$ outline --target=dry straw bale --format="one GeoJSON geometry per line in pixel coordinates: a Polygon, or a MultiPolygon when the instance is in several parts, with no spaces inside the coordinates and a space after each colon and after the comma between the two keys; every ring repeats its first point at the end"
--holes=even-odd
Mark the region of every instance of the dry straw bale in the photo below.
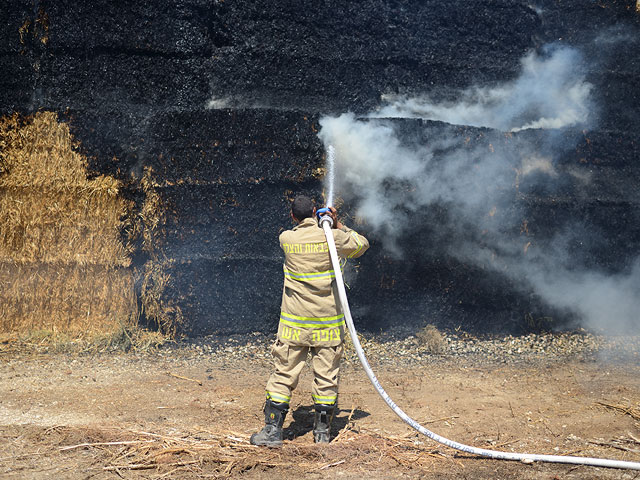
{"type": "Polygon", "coordinates": [[[0,281],[2,285],[0,311],[0,327],[6,332],[23,332],[27,329],[40,329],[55,332],[94,334],[100,332],[112,332],[137,321],[137,309],[132,272],[124,268],[129,266],[131,247],[123,243],[121,233],[128,224],[132,204],[119,196],[120,183],[116,179],[103,175],[89,179],[86,158],[80,154],[66,124],[59,122],[55,113],[40,112],[28,117],[16,115],[0,119],[0,281]]]}
{"type": "Polygon", "coordinates": [[[0,252],[0,260],[17,262],[77,262],[83,264],[98,264],[128,267],[130,249],[124,245],[120,237],[123,222],[131,208],[130,204],[118,196],[119,181],[105,175],[88,180],[86,159],[76,151],[67,124],[57,122],[56,114],[43,112],[27,118],[14,116],[0,120],[0,252]]]}
{"type": "Polygon", "coordinates": [[[132,287],[133,281],[131,269],[105,267],[97,265],[82,266],[74,263],[53,265],[40,263],[26,264],[14,264],[0,263],[0,331],[9,332],[28,332],[37,330],[70,335],[91,336],[98,333],[113,332],[135,323],[136,305],[137,301],[132,287]]]}
{"type": "Polygon", "coordinates": [[[91,180],[87,178],[87,159],[74,150],[78,145],[73,141],[67,124],[58,122],[57,115],[51,112],[40,112],[32,116],[23,117],[16,114],[10,117],[5,117],[0,120],[0,164],[4,174],[0,179],[0,187],[24,187],[59,190],[70,190],[75,188],[92,193],[100,192],[117,196],[119,184],[117,180],[107,176],[100,176],[91,180]]]}
{"type": "Polygon", "coordinates": [[[57,263],[73,261],[82,264],[96,264],[126,266],[130,264],[130,249],[126,247],[120,239],[120,219],[123,213],[123,202],[117,197],[98,195],[79,195],[75,192],[50,191],[45,193],[40,193],[30,189],[5,189],[0,190],[0,261],[57,263]]]}

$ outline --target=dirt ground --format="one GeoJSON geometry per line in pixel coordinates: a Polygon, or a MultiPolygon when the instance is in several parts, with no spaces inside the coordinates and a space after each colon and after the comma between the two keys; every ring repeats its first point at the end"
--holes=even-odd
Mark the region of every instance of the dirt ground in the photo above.
{"type": "MultiPolygon", "coordinates": [[[[335,419],[332,444],[321,446],[313,444],[309,369],[305,369],[285,424],[285,446],[274,449],[249,446],[249,435],[261,427],[264,385],[271,368],[268,352],[229,357],[234,347],[221,347],[218,354],[187,348],[162,349],[153,353],[125,353],[91,355],[26,352],[13,349],[0,351],[0,479],[209,478],[391,478],[493,479],[498,478],[546,479],[640,479],[640,472],[579,466],[487,460],[456,452],[415,433],[388,409],[353,359],[346,361],[341,376],[340,412],[335,419]]],[[[475,356],[453,356],[441,355],[402,365],[372,360],[380,381],[398,405],[426,427],[450,439],[480,447],[519,452],[587,456],[640,461],[640,364],[635,357],[624,360],[604,359],[596,355],[516,361],[505,364],[475,356]]]]}

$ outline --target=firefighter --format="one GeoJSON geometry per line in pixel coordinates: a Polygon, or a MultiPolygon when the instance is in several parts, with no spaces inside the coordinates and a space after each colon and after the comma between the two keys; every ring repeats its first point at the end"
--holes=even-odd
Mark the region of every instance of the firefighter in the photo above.
{"type": "MultiPolygon", "coordinates": [[[[282,446],[282,427],[289,407],[292,391],[296,388],[301,371],[310,352],[314,378],[312,389],[312,397],[315,407],[313,434],[315,443],[328,443],[330,439],[330,428],[338,396],[338,376],[345,332],[344,315],[339,304],[336,284],[324,231],[319,227],[313,202],[308,196],[297,196],[292,203],[291,216],[296,226],[280,235],[280,245],[285,254],[284,271],[284,283],[279,326],[276,340],[271,349],[276,369],[266,384],[265,426],[260,432],[252,435],[250,441],[253,445],[282,446]]],[[[329,207],[329,213],[333,220],[333,233],[338,254],[342,258],[355,258],[360,256],[370,247],[367,239],[338,221],[336,208],[329,207]]]]}

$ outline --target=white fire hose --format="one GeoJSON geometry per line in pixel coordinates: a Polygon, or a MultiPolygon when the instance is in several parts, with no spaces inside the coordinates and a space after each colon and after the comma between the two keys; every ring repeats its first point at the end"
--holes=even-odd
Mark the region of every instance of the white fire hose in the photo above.
{"type": "Polygon", "coordinates": [[[455,449],[472,454],[499,460],[510,460],[521,461],[525,463],[531,463],[536,461],[554,463],[560,463],[636,470],[640,470],[640,462],[621,461],[615,460],[584,457],[534,454],[511,453],[474,447],[453,441],[443,437],[427,429],[406,414],[403,410],[398,407],[381,386],[370,367],[358,338],[350,312],[339,260],[332,231],[332,225],[333,221],[330,216],[326,215],[320,218],[320,223],[324,231],[328,245],[341,305],[349,332],[358,357],[369,379],[379,394],[391,409],[405,422],[419,432],[435,441],[455,449]]]}

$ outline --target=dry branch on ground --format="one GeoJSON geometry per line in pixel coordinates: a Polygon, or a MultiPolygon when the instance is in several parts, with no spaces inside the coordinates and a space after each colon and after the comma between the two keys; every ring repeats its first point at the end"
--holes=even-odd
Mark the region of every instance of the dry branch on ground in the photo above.
{"type": "Polygon", "coordinates": [[[102,430],[65,427],[56,427],[56,436],[63,444],[52,444],[51,448],[61,453],[84,449],[94,456],[97,467],[107,471],[156,470],[160,475],[171,471],[175,473],[187,469],[194,474],[207,472],[226,476],[253,469],[278,467],[304,473],[328,470],[334,467],[375,467],[400,465],[405,468],[425,471],[435,460],[445,460],[449,457],[410,438],[389,435],[385,436],[369,431],[358,432],[346,427],[333,442],[327,445],[305,444],[285,442],[283,448],[267,448],[250,445],[244,434],[232,431],[216,433],[209,431],[202,431],[180,434],[175,433],[167,434],[129,430],[108,429],[102,430]],[[71,438],[83,439],[80,443],[68,443],[71,438]]]}
{"type": "Polygon", "coordinates": [[[632,405],[628,402],[624,403],[616,403],[600,402],[596,403],[610,409],[614,410],[630,416],[635,420],[640,420],[640,404],[632,405]]]}

